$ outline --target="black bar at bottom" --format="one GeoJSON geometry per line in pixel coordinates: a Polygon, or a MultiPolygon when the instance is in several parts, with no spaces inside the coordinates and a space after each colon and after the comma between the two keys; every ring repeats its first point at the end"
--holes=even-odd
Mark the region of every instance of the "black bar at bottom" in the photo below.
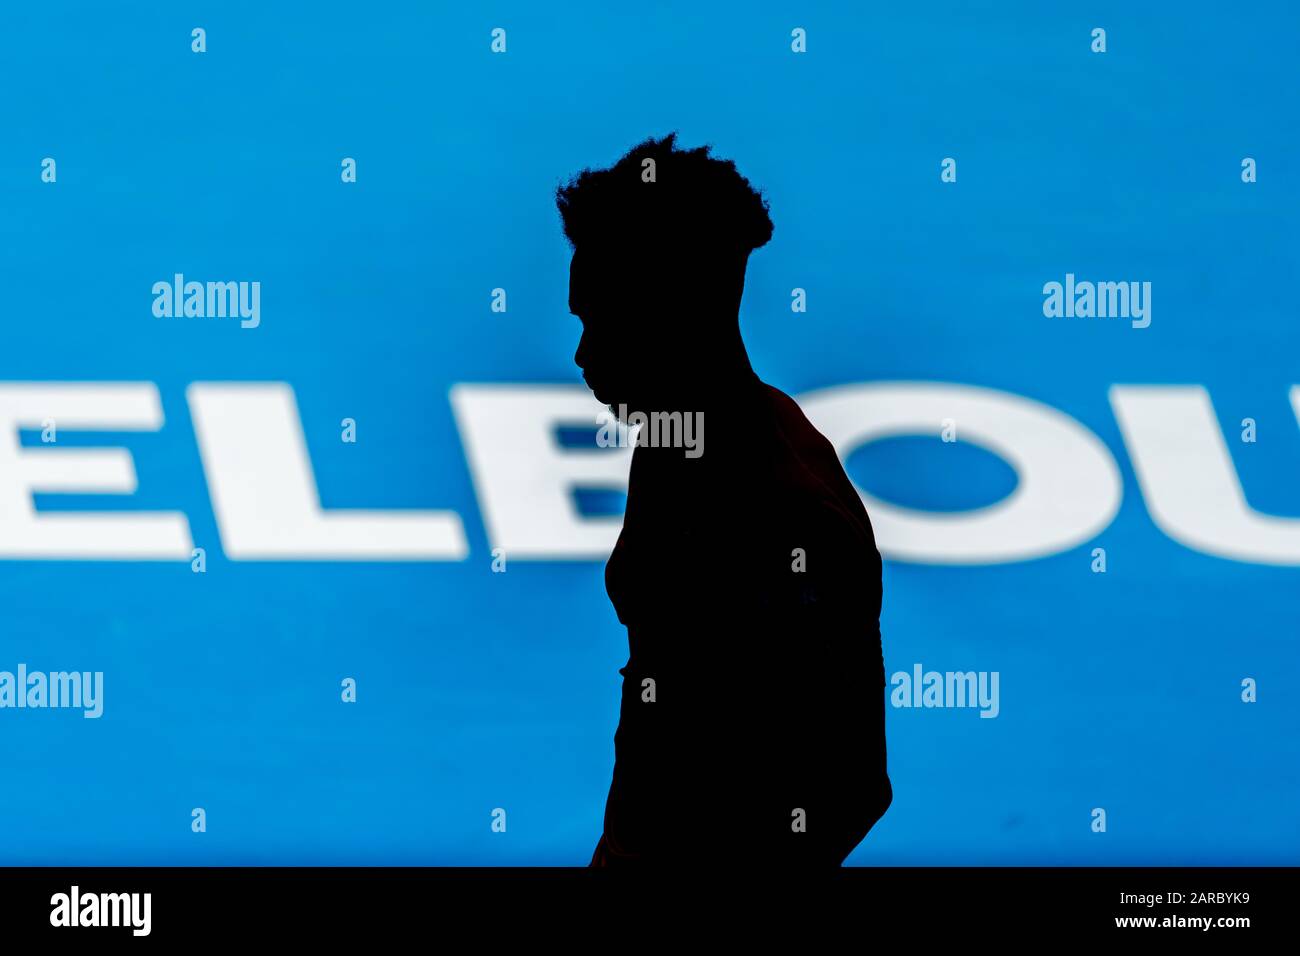
{"type": "Polygon", "coordinates": [[[897,935],[919,941],[956,937],[982,941],[1095,937],[1182,940],[1199,937],[1230,945],[1248,933],[1284,938],[1295,935],[1296,868],[851,868],[819,873],[739,873],[710,860],[678,871],[630,874],[572,868],[0,868],[0,922],[6,942],[33,937],[93,946],[101,942],[155,939],[170,942],[316,941],[321,944],[415,940],[489,944],[510,939],[570,941],[584,949],[658,938],[671,926],[689,926],[692,932],[762,936],[779,928],[797,935],[847,934],[845,945],[897,935]]]}

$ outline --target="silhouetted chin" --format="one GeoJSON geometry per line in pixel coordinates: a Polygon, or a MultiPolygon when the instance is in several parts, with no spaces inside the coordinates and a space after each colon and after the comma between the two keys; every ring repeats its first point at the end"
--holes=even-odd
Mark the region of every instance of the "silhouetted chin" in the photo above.
{"type": "Polygon", "coordinates": [[[636,397],[630,397],[617,385],[612,388],[603,382],[594,385],[587,381],[589,388],[597,401],[604,405],[621,421],[626,424],[628,416],[637,413],[648,416],[656,412],[666,412],[675,410],[681,412],[695,412],[701,410],[701,403],[697,400],[690,400],[674,391],[646,390],[636,392],[636,397]]]}
{"type": "Polygon", "coordinates": [[[604,405],[621,421],[626,422],[626,417],[644,407],[644,403],[629,401],[626,396],[620,395],[617,389],[611,390],[604,386],[595,387],[589,384],[589,388],[597,401],[604,405]]]}
{"type": "Polygon", "coordinates": [[[611,409],[611,411],[617,411],[618,401],[606,390],[602,388],[589,387],[593,395],[598,401],[611,409]]]}

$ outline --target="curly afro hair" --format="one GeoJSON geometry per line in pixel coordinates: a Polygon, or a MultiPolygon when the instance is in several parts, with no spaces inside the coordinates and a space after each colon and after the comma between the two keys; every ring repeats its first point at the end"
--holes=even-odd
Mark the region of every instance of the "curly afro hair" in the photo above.
{"type": "Polygon", "coordinates": [[[676,132],[657,140],[652,137],[634,147],[608,169],[586,169],[556,189],[556,201],[566,237],[575,248],[585,243],[602,246],[634,245],[673,249],[694,249],[745,255],[769,242],[774,229],[765,198],[737,170],[734,162],[711,157],[709,145],[686,150],[676,148],[676,132]],[[643,180],[646,159],[653,160],[654,182],[643,180]]]}

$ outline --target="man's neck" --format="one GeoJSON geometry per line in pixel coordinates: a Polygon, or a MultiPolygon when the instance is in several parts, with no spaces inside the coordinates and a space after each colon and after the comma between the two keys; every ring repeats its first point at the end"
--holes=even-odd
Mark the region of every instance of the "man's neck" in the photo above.
{"type": "Polygon", "coordinates": [[[771,412],[765,386],[747,362],[710,378],[707,388],[693,390],[694,397],[673,402],[668,419],[649,413],[634,451],[634,470],[657,484],[662,483],[691,485],[708,480],[728,480],[763,443],[762,438],[770,429],[771,412]],[[675,440],[665,440],[666,436],[676,436],[675,440]]]}

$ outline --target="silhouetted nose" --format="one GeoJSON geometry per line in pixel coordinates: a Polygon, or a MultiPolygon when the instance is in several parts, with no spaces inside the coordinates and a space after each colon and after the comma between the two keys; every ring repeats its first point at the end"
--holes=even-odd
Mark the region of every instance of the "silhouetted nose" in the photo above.
{"type": "Polygon", "coordinates": [[[587,352],[587,343],[585,331],[581,336],[576,350],[574,356],[574,362],[581,370],[585,371],[588,357],[587,352]]]}

